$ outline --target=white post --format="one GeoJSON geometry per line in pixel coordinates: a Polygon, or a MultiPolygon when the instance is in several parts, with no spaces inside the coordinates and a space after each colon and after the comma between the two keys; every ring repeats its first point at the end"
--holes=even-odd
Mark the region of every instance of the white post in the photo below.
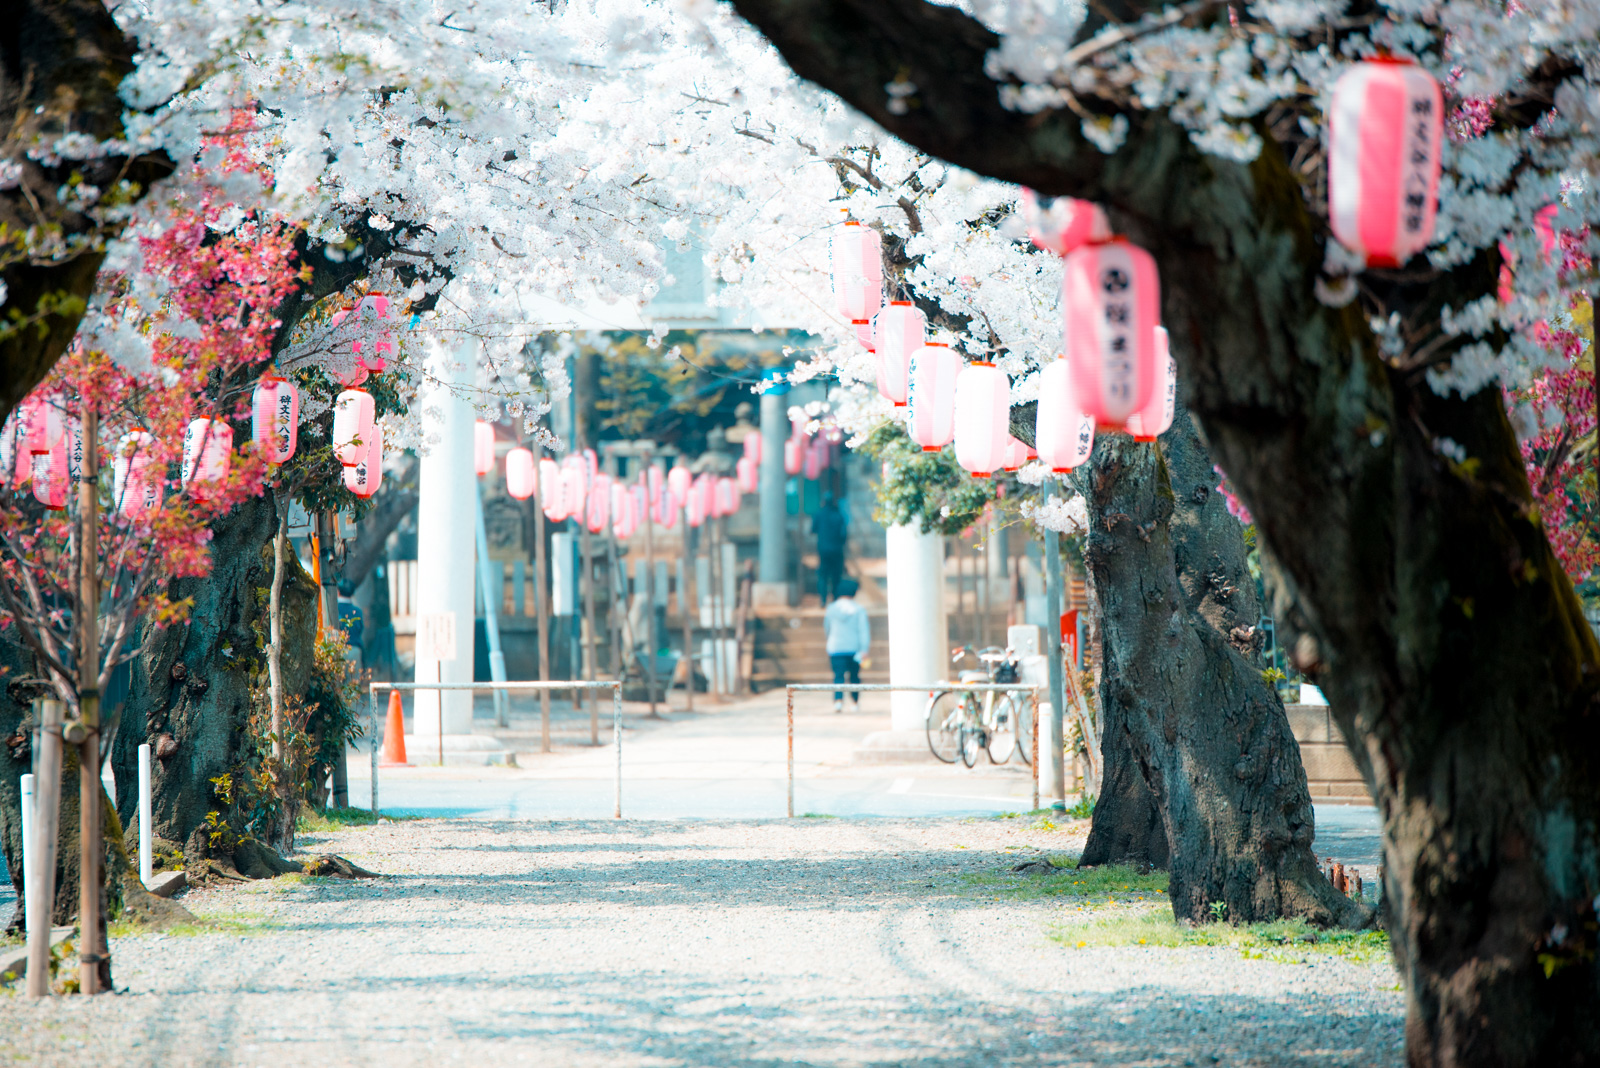
{"type": "MultiPolygon", "coordinates": [[[[917,523],[891,526],[887,532],[887,586],[890,682],[896,685],[930,685],[949,677],[948,637],[944,602],[943,541],[938,534],[924,533],[917,523]]],[[[892,692],[891,697],[891,727],[897,731],[923,731],[927,694],[916,692],[892,692]]]]}
{"type": "MultiPolygon", "coordinates": [[[[451,661],[416,657],[414,682],[472,682],[475,585],[475,521],[477,480],[473,473],[474,415],[468,393],[475,380],[477,342],[469,341],[452,348],[435,343],[427,358],[427,387],[415,406],[421,414],[421,438],[430,444],[420,460],[416,616],[453,613],[457,632],[457,654],[451,661]]],[[[406,743],[413,760],[438,761],[441,736],[471,735],[473,698],[472,692],[416,690],[414,698],[413,735],[406,743]]]]}
{"type": "Polygon", "coordinates": [[[151,747],[147,742],[138,746],[138,762],[139,876],[142,883],[148,887],[152,879],[153,846],[152,817],[152,778],[151,747]]]}
{"type": "Polygon", "coordinates": [[[49,967],[52,905],[55,894],[55,873],[60,806],[60,779],[63,741],[61,736],[62,706],[58,700],[40,701],[41,711],[34,820],[35,849],[31,883],[34,887],[32,898],[33,910],[26,916],[28,957],[27,992],[31,998],[51,995],[49,967]]]}
{"type": "Polygon", "coordinates": [[[24,917],[33,916],[35,908],[33,897],[38,886],[33,870],[37,847],[33,840],[34,814],[34,787],[35,777],[31,772],[21,775],[20,795],[23,850],[24,917]]]}

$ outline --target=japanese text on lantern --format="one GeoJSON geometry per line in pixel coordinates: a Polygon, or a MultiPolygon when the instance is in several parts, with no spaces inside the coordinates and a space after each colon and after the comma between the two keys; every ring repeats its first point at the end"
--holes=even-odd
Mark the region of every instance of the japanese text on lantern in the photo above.
{"type": "Polygon", "coordinates": [[[1102,336],[1107,358],[1104,363],[1106,373],[1105,396],[1124,403],[1132,397],[1134,368],[1130,339],[1130,328],[1134,320],[1134,310],[1128,296],[1130,281],[1128,273],[1120,267],[1109,267],[1101,272],[1101,286],[1106,298],[1103,305],[1106,330],[1102,336]]]}
{"type": "Polygon", "coordinates": [[[1434,102],[1430,97],[1420,96],[1412,100],[1411,146],[1405,178],[1403,225],[1408,232],[1417,233],[1422,229],[1428,200],[1430,167],[1432,162],[1432,129],[1434,102]]]}
{"type": "Polygon", "coordinates": [[[290,450],[290,435],[294,425],[294,414],[293,410],[294,398],[290,392],[284,390],[279,392],[277,397],[278,415],[275,429],[279,451],[286,451],[290,450]]]}

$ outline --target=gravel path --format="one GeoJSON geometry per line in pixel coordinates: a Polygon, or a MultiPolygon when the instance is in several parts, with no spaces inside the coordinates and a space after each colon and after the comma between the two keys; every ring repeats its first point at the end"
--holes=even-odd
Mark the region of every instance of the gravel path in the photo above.
{"type": "Polygon", "coordinates": [[[1070,906],[1046,900],[997,902],[972,890],[963,873],[998,871],[1037,851],[1076,852],[1086,823],[1051,832],[1012,819],[575,822],[414,821],[304,838],[307,849],[335,850],[391,876],[374,882],[290,881],[188,893],[185,904],[217,925],[201,934],[116,938],[113,949],[120,994],[93,1000],[0,998],[0,1062],[48,1065],[487,1065],[521,1063],[558,1066],[987,1065],[1143,1065],[1398,1066],[1403,1012],[1392,968],[1329,957],[1307,965],[1244,958],[1232,948],[1063,948],[1045,933],[1070,906]]]}

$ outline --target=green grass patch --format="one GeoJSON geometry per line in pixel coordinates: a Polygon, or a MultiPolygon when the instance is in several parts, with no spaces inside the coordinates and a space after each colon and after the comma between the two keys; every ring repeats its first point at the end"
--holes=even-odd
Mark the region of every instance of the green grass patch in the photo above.
{"type": "Polygon", "coordinates": [[[324,833],[340,831],[354,827],[374,826],[381,819],[396,822],[414,819],[418,817],[392,815],[388,813],[374,813],[367,809],[349,807],[331,808],[319,810],[303,806],[296,820],[296,832],[311,833],[324,833]]]}
{"type": "Polygon", "coordinates": [[[1055,898],[1093,898],[1106,897],[1112,901],[1135,902],[1141,899],[1163,899],[1168,887],[1168,874],[1162,871],[1142,874],[1130,866],[1108,865],[1078,870],[1076,857],[1052,855],[1047,858],[1056,871],[1046,874],[1023,873],[1006,870],[994,873],[968,873],[961,878],[970,890],[1007,900],[1033,900],[1055,898]]]}
{"type": "Polygon", "coordinates": [[[807,812],[801,816],[805,819],[838,819],[838,816],[823,813],[807,812]]]}
{"type": "Polygon", "coordinates": [[[254,936],[270,933],[278,929],[280,924],[258,913],[237,912],[222,915],[199,917],[195,923],[179,923],[155,932],[146,926],[121,920],[115,921],[108,925],[108,937],[119,938],[162,935],[177,937],[193,937],[211,935],[254,936]]]}
{"type": "Polygon", "coordinates": [[[1335,955],[1364,965],[1391,959],[1388,935],[1382,931],[1320,930],[1300,920],[1279,920],[1271,923],[1235,926],[1220,922],[1189,927],[1176,923],[1168,907],[1159,907],[1088,917],[1052,925],[1048,936],[1069,949],[1094,946],[1225,947],[1237,949],[1245,958],[1271,960],[1283,963],[1305,963],[1314,955],[1335,955]]]}

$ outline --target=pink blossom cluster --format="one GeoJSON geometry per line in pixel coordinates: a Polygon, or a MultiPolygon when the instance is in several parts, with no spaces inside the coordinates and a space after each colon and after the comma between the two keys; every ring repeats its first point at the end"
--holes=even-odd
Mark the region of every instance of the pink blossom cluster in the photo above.
{"type": "Polygon", "coordinates": [[[1216,487],[1216,491],[1223,495],[1227,510],[1242,524],[1247,526],[1253,524],[1253,516],[1234,490],[1225,472],[1218,466],[1214,465],[1213,471],[1221,480],[1220,484],[1216,487]]]}
{"type": "MultiPolygon", "coordinates": [[[[208,573],[213,522],[246,498],[260,494],[269,468],[248,437],[249,402],[257,368],[271,357],[271,342],[281,323],[274,312],[297,286],[292,228],[274,219],[247,217],[231,230],[208,227],[233,210],[202,172],[202,191],[158,233],[142,238],[142,271],[157,276],[162,299],[156,308],[139,304],[128,278],[110,279],[107,314],[144,333],[150,342],[150,368],[137,374],[99,350],[76,343],[32,394],[60,411],[70,426],[79,427],[87,404],[100,421],[95,447],[101,471],[97,544],[90,548],[101,565],[104,672],[120,660],[140,618],[162,626],[183,620],[190,606],[166,596],[166,580],[208,573]],[[113,463],[125,436],[136,430],[150,435],[154,470],[163,473],[160,507],[131,521],[119,514],[111,494],[113,463]],[[200,494],[181,484],[182,443],[187,425],[200,417],[233,423],[237,442],[225,475],[200,494]]],[[[0,624],[20,624],[25,639],[63,664],[70,660],[72,616],[77,607],[77,487],[62,511],[47,510],[35,500],[22,465],[0,477],[0,580],[9,596],[0,601],[0,624]]],[[[226,150],[209,175],[213,179],[260,172],[241,147],[249,119],[241,113],[216,139],[226,150]]]]}

